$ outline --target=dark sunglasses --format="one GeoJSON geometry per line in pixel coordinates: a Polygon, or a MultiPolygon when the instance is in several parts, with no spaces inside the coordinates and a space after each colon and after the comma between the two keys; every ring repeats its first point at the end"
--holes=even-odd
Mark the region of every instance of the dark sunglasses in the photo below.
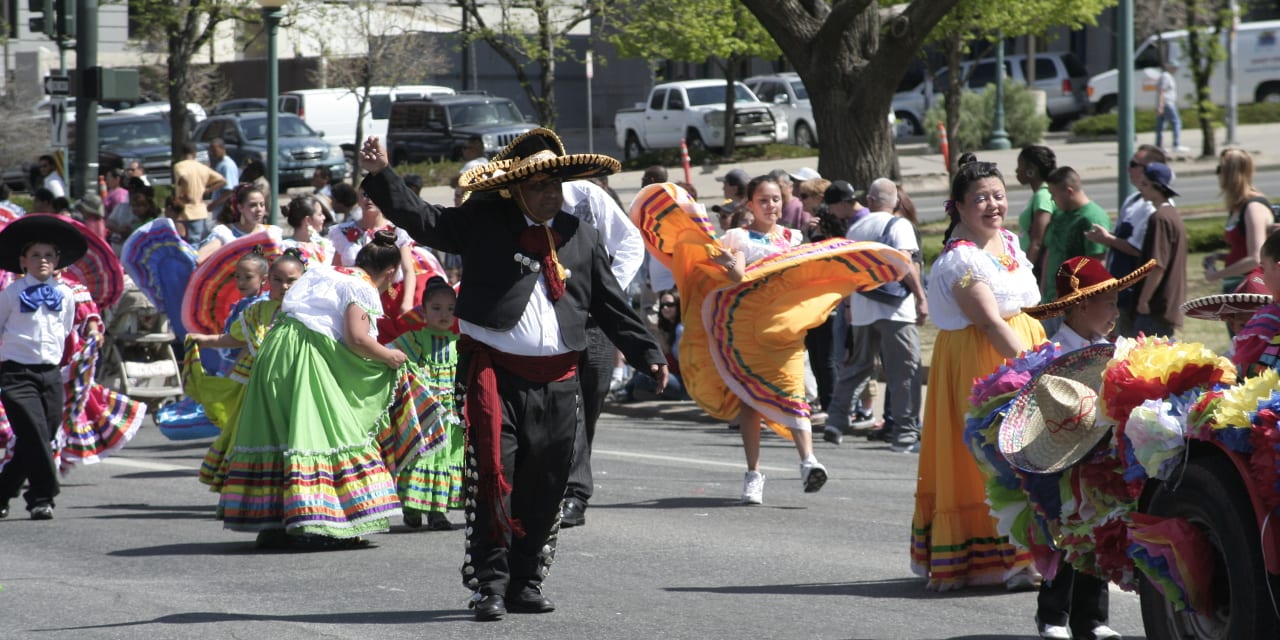
{"type": "Polygon", "coordinates": [[[659,308],[673,308],[678,306],[678,304],[674,302],[663,302],[659,304],[659,308]]]}
{"type": "Polygon", "coordinates": [[[1129,168],[1144,168],[1145,165],[1134,160],[1130,160],[1128,164],[1129,168]]]}

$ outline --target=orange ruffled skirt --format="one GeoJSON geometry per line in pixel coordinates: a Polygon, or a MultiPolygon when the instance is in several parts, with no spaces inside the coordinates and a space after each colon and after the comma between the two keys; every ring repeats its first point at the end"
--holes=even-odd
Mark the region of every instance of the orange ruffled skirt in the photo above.
{"type": "MultiPolygon", "coordinates": [[[[939,332],[933,350],[924,409],[914,517],[912,523],[911,565],[913,572],[934,582],[967,585],[998,584],[1032,565],[1030,551],[1011,545],[1007,537],[998,534],[986,500],[985,481],[962,437],[973,381],[992,372],[1005,361],[978,327],[971,326],[961,330],[939,332]]],[[[1034,346],[1047,341],[1040,322],[1023,313],[1006,320],[1025,345],[1034,346]]]]}

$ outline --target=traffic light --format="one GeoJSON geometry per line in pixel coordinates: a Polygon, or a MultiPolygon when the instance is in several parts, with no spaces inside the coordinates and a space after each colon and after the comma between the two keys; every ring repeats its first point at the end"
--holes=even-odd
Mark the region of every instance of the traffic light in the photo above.
{"type": "Polygon", "coordinates": [[[56,32],[62,40],[73,40],[76,36],[76,0],[54,0],[56,17],[56,32]]]}
{"type": "Polygon", "coordinates": [[[30,14],[29,27],[32,33],[41,33],[52,39],[57,36],[55,12],[53,0],[28,0],[28,10],[30,14]]]}

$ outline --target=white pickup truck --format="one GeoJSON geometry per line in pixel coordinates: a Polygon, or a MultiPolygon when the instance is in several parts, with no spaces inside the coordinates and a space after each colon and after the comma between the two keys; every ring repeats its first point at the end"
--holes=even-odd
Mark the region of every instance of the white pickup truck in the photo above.
{"type": "MultiPolygon", "coordinates": [[[[654,86],[647,102],[632,109],[619,110],[615,116],[615,138],[626,159],[633,159],[648,149],[678,148],[683,137],[690,149],[723,147],[725,143],[725,84],[723,80],[710,79],[666,83],[654,86]]],[[[788,122],[772,106],[762,102],[743,84],[735,82],[735,143],[739,145],[754,145],[788,141],[788,122]]]]}

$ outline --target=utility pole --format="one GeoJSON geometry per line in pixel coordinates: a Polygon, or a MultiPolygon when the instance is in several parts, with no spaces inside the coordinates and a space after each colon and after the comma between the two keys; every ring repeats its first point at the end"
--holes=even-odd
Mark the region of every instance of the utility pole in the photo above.
{"type": "Polygon", "coordinates": [[[1134,57],[1134,23],[1133,0],[1120,0],[1117,9],[1117,29],[1119,54],[1117,63],[1118,81],[1117,182],[1117,202],[1122,203],[1129,194],[1131,187],[1128,171],[1128,160],[1132,157],[1135,137],[1133,91],[1134,57]]]}
{"type": "Polygon", "coordinates": [[[70,11],[70,15],[59,14],[59,26],[65,25],[67,20],[75,19],[75,29],[78,75],[78,86],[76,106],[76,129],[74,169],[71,173],[72,178],[68,183],[72,195],[78,197],[94,192],[99,171],[98,152],[99,147],[97,110],[100,93],[98,67],[98,24],[99,0],[58,0],[60,6],[70,11]]]}
{"type": "Polygon", "coordinates": [[[1225,145],[1237,145],[1238,89],[1237,84],[1238,46],[1239,6],[1237,0],[1230,0],[1229,6],[1231,24],[1228,33],[1227,59],[1226,64],[1227,92],[1226,121],[1226,138],[1225,145]]]}

